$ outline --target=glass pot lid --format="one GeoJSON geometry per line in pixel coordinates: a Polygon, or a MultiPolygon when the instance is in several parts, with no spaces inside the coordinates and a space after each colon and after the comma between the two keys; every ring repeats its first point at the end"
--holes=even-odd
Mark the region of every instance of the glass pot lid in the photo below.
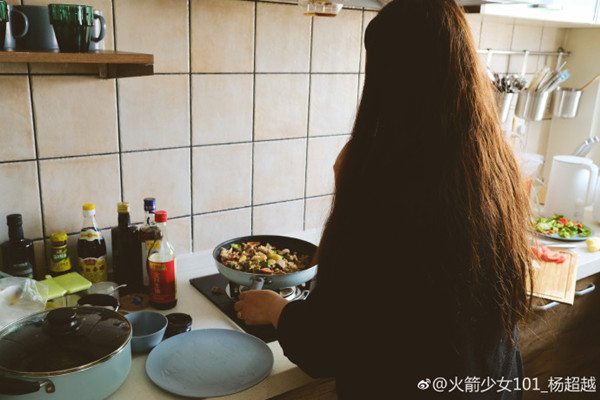
{"type": "Polygon", "coordinates": [[[131,325],[125,317],[118,313],[108,309],[93,307],[64,307],[35,314],[15,322],[0,330],[0,371],[4,370],[22,375],[38,376],[59,375],[89,368],[110,358],[129,343],[132,333],[131,325]]]}

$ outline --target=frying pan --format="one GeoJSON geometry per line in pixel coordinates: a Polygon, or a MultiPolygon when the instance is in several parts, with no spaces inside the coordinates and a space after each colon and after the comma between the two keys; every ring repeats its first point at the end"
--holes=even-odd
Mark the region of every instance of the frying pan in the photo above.
{"type": "Polygon", "coordinates": [[[216,246],[213,251],[213,256],[217,269],[221,274],[234,283],[255,289],[277,289],[299,285],[311,280],[316,275],[317,269],[317,264],[304,270],[285,274],[256,274],[235,270],[224,265],[220,261],[220,254],[221,248],[229,249],[233,243],[238,244],[250,241],[260,242],[263,245],[270,244],[277,249],[287,249],[300,255],[306,255],[312,258],[316,252],[317,247],[312,243],[296,238],[272,235],[257,235],[253,236],[246,236],[228,240],[216,246]]]}

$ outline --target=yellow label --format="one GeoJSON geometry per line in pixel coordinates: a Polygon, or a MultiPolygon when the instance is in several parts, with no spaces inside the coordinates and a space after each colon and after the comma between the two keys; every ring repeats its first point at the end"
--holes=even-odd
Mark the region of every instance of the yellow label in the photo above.
{"type": "Polygon", "coordinates": [[[107,272],[105,256],[97,258],[90,257],[85,259],[79,258],[79,264],[82,275],[87,279],[93,283],[99,282],[107,280],[107,272]]]}
{"type": "Polygon", "coordinates": [[[51,266],[51,271],[56,272],[62,272],[67,271],[71,269],[71,265],[70,260],[67,258],[56,262],[52,261],[51,266]]]}
{"type": "Polygon", "coordinates": [[[101,238],[101,236],[100,232],[96,231],[90,229],[85,231],[80,232],[79,238],[82,239],[90,241],[101,238]]]}
{"type": "Polygon", "coordinates": [[[71,265],[70,261],[68,257],[67,245],[57,247],[53,246],[51,248],[51,261],[50,270],[53,272],[62,272],[67,271],[71,269],[71,265]]]}

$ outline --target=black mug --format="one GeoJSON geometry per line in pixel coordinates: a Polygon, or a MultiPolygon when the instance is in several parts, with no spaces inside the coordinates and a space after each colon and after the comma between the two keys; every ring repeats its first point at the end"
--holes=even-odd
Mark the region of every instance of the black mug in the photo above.
{"type": "Polygon", "coordinates": [[[59,48],[53,28],[50,22],[48,10],[47,6],[9,6],[9,28],[7,34],[5,45],[6,48],[19,50],[48,51],[58,51],[59,48]]]}

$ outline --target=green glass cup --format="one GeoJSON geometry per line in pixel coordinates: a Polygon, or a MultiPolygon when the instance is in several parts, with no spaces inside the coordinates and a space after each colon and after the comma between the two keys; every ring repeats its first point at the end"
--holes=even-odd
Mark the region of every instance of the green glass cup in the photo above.
{"type": "Polygon", "coordinates": [[[4,49],[5,45],[5,40],[6,28],[8,20],[8,10],[7,3],[4,1],[0,0],[0,50],[4,49]]]}
{"type": "Polygon", "coordinates": [[[50,22],[53,26],[60,51],[65,52],[88,52],[94,23],[93,7],[84,5],[56,4],[48,4],[50,18],[50,22]]]}

